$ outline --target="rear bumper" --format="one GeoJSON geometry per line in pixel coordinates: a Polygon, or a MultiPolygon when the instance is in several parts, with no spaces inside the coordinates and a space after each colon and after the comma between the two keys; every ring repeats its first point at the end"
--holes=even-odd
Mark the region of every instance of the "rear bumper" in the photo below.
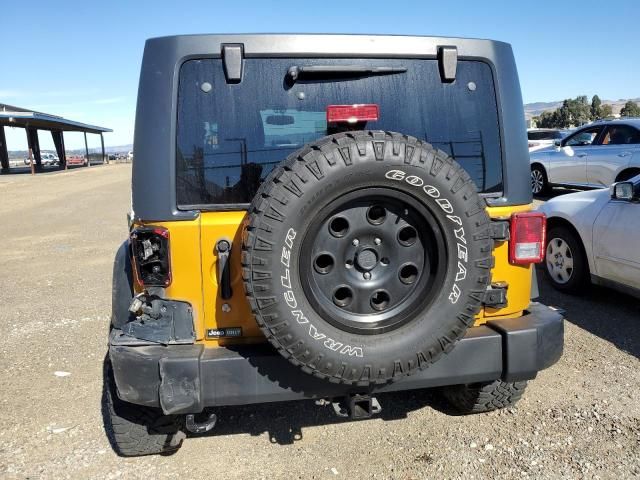
{"type": "MultiPolygon", "coordinates": [[[[362,388],[335,384],[312,377],[292,365],[268,345],[205,348],[201,345],[159,345],[129,337],[114,329],[110,337],[109,354],[119,395],[122,400],[136,404],[162,408],[166,414],[198,413],[206,407],[334,397],[355,393],[362,393],[362,388]]],[[[465,336],[450,353],[428,368],[391,384],[375,387],[371,392],[377,393],[497,380],[518,381],[535,378],[537,372],[554,364],[560,358],[563,348],[563,318],[559,313],[541,304],[533,303],[525,315],[516,319],[490,321],[486,325],[470,328],[465,336]]]]}

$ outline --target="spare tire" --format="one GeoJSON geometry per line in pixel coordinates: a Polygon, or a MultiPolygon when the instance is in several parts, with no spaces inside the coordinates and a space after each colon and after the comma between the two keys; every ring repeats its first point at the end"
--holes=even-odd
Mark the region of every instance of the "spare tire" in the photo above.
{"type": "Polygon", "coordinates": [[[469,175],[453,159],[424,142],[401,134],[375,131],[358,131],[328,136],[292,154],[270,173],[259,189],[249,209],[244,226],[242,263],[245,290],[256,320],[266,337],[284,357],[307,373],[334,382],[364,386],[389,382],[430,365],[451,349],[473,323],[490,278],[493,245],[485,205],[469,175]]]}

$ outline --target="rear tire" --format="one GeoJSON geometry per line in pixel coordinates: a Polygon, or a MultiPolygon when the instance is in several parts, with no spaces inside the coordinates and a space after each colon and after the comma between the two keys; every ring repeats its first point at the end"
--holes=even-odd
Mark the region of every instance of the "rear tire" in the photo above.
{"type": "Polygon", "coordinates": [[[538,165],[534,165],[531,169],[531,184],[532,192],[534,196],[538,196],[547,194],[550,190],[546,173],[544,170],[544,168],[538,165]]]}
{"type": "Polygon", "coordinates": [[[168,454],[176,452],[181,446],[186,435],[182,430],[182,423],[177,416],[166,415],[159,409],[135,405],[124,401],[118,398],[111,365],[107,362],[105,369],[105,398],[103,404],[105,425],[112,447],[118,455],[127,457],[157,454],[168,454]]]}
{"type": "Polygon", "coordinates": [[[527,385],[527,381],[519,382],[505,382],[501,380],[497,380],[492,382],[451,386],[443,388],[443,393],[447,401],[458,411],[462,414],[466,414],[483,413],[515,405],[519,401],[523,394],[527,385]]]}

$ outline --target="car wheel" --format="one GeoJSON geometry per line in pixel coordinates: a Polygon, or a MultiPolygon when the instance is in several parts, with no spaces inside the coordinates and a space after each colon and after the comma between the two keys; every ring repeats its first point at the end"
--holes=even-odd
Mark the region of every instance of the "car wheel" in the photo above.
{"type": "Polygon", "coordinates": [[[181,446],[186,435],[182,428],[182,418],[175,415],[164,415],[161,409],[131,404],[121,400],[118,396],[111,363],[106,360],[104,368],[103,404],[102,402],[103,416],[108,438],[112,447],[118,455],[126,457],[159,454],[167,455],[176,452],[181,446]]]}
{"type": "Polygon", "coordinates": [[[545,262],[545,275],[555,288],[559,290],[571,293],[580,293],[587,283],[589,275],[589,269],[587,259],[581,242],[575,233],[565,227],[555,227],[548,232],[545,262]]]}
{"type": "Polygon", "coordinates": [[[531,186],[533,195],[541,195],[547,193],[549,188],[547,178],[544,169],[538,166],[533,166],[531,169],[531,186]]]}
{"type": "Polygon", "coordinates": [[[450,156],[412,137],[386,132],[359,131],[325,137],[292,154],[265,179],[254,199],[245,222],[242,258],[246,293],[260,328],[282,355],[305,372],[332,382],[364,386],[391,382],[439,360],[464,335],[481,306],[480,300],[489,283],[493,244],[488,233],[490,222],[472,179],[450,156]]]}
{"type": "Polygon", "coordinates": [[[449,403],[453,407],[461,414],[466,414],[483,413],[499,409],[513,406],[521,399],[527,385],[527,381],[515,382],[505,382],[501,380],[495,380],[497,381],[473,384],[448,386],[442,389],[445,398],[449,403]]]}

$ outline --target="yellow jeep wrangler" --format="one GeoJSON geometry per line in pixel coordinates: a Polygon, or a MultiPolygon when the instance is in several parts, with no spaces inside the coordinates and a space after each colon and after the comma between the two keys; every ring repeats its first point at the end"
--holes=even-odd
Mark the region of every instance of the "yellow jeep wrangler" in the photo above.
{"type": "Polygon", "coordinates": [[[381,411],[378,393],[439,387],[449,402],[463,413],[482,412],[514,404],[537,372],[555,363],[563,351],[563,319],[559,313],[537,303],[533,264],[542,260],[545,237],[545,216],[533,211],[523,107],[513,55],[509,44],[494,41],[427,37],[323,35],[206,35],[157,38],[146,42],[140,80],[135,131],[130,236],[117,253],[114,266],[113,309],[106,366],[107,424],[115,450],[122,455],[165,453],[178,449],[187,433],[205,433],[216,425],[215,407],[308,399],[332,406],[340,417],[367,418],[381,411]]]}

